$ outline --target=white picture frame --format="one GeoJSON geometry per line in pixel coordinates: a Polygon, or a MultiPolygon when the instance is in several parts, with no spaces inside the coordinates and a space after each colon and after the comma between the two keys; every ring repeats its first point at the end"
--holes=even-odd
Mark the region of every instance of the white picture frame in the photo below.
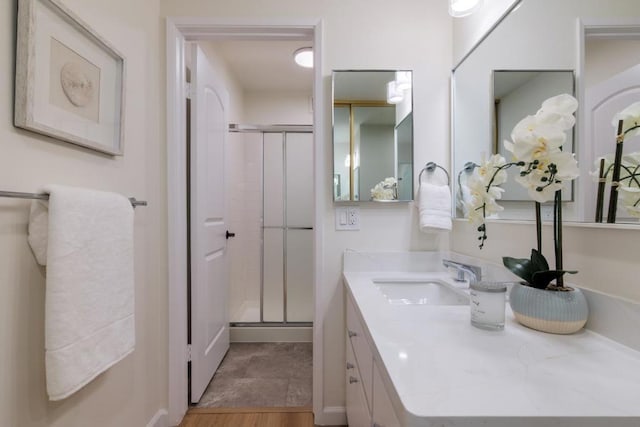
{"type": "Polygon", "coordinates": [[[123,155],[125,58],[118,51],[57,0],[19,0],[18,7],[15,94],[15,126],[115,156],[123,155]]]}

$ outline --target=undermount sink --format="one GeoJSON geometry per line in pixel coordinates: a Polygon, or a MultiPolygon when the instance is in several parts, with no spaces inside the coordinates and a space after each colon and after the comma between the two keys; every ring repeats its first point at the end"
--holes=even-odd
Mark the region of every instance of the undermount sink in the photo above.
{"type": "Polygon", "coordinates": [[[392,279],[373,279],[374,284],[391,305],[469,305],[469,297],[464,291],[453,288],[445,282],[437,280],[414,280],[392,279]]]}

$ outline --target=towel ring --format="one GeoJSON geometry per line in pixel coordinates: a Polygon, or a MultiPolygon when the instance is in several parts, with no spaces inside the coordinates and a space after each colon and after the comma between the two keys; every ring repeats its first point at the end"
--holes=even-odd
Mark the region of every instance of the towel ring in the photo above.
{"type": "Polygon", "coordinates": [[[422,181],[422,176],[425,171],[432,173],[437,168],[441,169],[446,174],[447,178],[447,185],[450,185],[450,177],[448,172],[446,169],[434,162],[428,162],[425,166],[421,171],[419,175],[419,185],[421,185],[422,181]]]}
{"type": "Polygon", "coordinates": [[[464,165],[462,170],[458,173],[457,178],[458,187],[460,192],[460,194],[462,194],[462,190],[461,177],[462,173],[464,172],[468,174],[471,174],[475,168],[481,166],[473,162],[466,162],[464,165]]]}

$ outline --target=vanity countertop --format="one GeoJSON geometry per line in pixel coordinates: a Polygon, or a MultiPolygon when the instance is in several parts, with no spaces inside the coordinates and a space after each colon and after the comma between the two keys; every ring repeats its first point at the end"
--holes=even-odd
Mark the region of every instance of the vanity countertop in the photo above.
{"type": "Polygon", "coordinates": [[[564,426],[640,426],[640,353],[587,329],[572,335],[553,335],[535,331],[517,324],[507,303],[506,322],[504,331],[486,331],[471,326],[469,306],[391,305],[375,286],[371,279],[440,279],[458,287],[448,273],[404,272],[384,271],[380,272],[344,271],[346,286],[366,327],[376,359],[381,361],[384,369],[393,386],[392,400],[398,416],[406,426],[564,426]]]}

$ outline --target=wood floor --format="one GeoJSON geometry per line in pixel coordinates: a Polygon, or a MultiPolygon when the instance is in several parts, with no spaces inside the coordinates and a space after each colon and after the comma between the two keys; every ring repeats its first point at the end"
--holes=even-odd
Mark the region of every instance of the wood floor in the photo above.
{"type": "Polygon", "coordinates": [[[270,407],[268,408],[190,408],[179,427],[314,427],[312,407],[270,407]]]}

